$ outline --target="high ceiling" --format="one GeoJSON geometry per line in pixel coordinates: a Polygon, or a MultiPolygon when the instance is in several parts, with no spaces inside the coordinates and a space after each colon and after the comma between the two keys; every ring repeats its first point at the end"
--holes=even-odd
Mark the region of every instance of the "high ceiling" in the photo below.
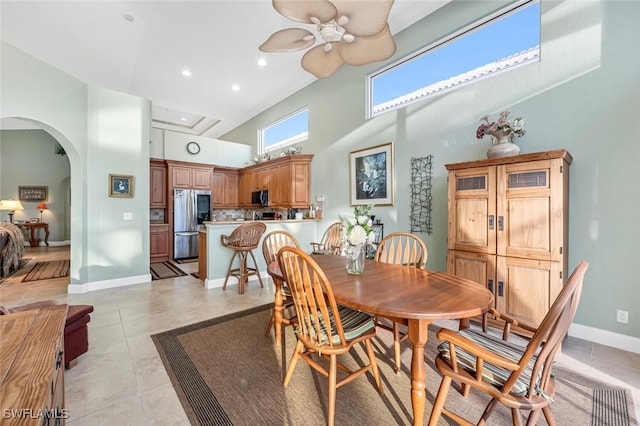
{"type": "MultiPolygon", "coordinates": [[[[313,82],[315,78],[300,67],[300,60],[305,51],[264,54],[257,49],[274,31],[295,27],[313,30],[312,26],[291,21],[277,13],[269,0],[133,1],[82,1],[0,0],[0,34],[3,41],[87,83],[147,98],[152,102],[154,126],[208,137],[217,138],[267,108],[313,82]],[[182,76],[184,69],[192,72],[190,77],[182,76]],[[267,61],[263,67],[257,63],[260,59],[267,61]]],[[[442,6],[450,0],[396,0],[391,10],[389,24],[393,35],[442,6]]]]}

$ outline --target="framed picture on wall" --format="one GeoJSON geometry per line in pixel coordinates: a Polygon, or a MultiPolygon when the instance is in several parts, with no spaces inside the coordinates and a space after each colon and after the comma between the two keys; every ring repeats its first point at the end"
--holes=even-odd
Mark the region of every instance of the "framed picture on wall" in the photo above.
{"type": "Polygon", "coordinates": [[[44,202],[48,201],[48,186],[19,186],[19,200],[27,202],[44,202]]]}
{"type": "Polygon", "coordinates": [[[369,204],[394,206],[393,181],[393,142],[389,143],[351,152],[350,155],[350,194],[351,206],[369,204]]]}
{"type": "Polygon", "coordinates": [[[129,198],[133,198],[133,193],[134,177],[130,175],[123,175],[109,174],[109,197],[129,198]]]}

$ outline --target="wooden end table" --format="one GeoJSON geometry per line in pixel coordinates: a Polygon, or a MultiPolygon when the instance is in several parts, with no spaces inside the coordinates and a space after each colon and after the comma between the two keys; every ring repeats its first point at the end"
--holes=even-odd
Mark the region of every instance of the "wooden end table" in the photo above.
{"type": "Polygon", "coordinates": [[[49,245],[48,240],[49,234],[48,223],[32,223],[26,222],[21,225],[30,230],[30,237],[29,241],[31,247],[37,247],[39,242],[35,235],[35,231],[38,229],[44,229],[45,233],[45,237],[44,241],[47,247],[49,245]]]}

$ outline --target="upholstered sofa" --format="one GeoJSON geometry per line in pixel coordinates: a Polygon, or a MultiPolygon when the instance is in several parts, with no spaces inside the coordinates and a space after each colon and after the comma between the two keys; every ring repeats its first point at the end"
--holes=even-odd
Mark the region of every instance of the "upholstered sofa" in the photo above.
{"type": "Polygon", "coordinates": [[[19,264],[19,259],[24,255],[24,235],[21,229],[16,224],[5,222],[0,222],[0,276],[7,276],[11,270],[17,268],[19,264]]]}
{"type": "MultiPolygon", "coordinates": [[[[78,357],[88,351],[88,327],[87,325],[90,320],[90,314],[95,308],[90,305],[69,305],[64,332],[64,351],[65,367],[70,368],[76,365],[78,357]]],[[[9,314],[27,310],[56,305],[57,303],[51,299],[42,301],[7,309],[0,306],[0,314],[9,314]]]]}

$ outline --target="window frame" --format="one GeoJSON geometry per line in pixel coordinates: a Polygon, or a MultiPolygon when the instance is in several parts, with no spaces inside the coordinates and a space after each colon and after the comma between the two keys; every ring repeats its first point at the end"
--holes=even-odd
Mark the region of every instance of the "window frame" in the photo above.
{"type": "Polygon", "coordinates": [[[308,119],[309,109],[307,104],[305,106],[262,127],[258,128],[257,133],[257,152],[260,154],[264,154],[296,144],[308,140],[309,133],[308,124],[308,119]],[[298,138],[291,138],[276,142],[268,147],[265,147],[264,142],[264,136],[266,131],[287,121],[305,112],[307,113],[307,130],[301,134],[302,136],[298,138]]]}
{"type": "MultiPolygon", "coordinates": [[[[449,87],[444,89],[408,100],[376,112],[376,107],[373,102],[374,79],[379,76],[395,68],[411,62],[463,37],[495,22],[502,17],[510,15],[536,4],[540,5],[542,0],[519,0],[484,16],[457,30],[444,36],[429,44],[406,55],[401,58],[366,75],[365,108],[366,119],[370,119],[428,99],[432,99],[460,88],[526,65],[540,61],[540,41],[536,49],[532,48],[527,52],[531,55],[520,63],[515,64],[449,87]]],[[[381,102],[380,105],[397,100],[414,92],[409,92],[397,96],[390,101],[381,102]]],[[[439,81],[442,82],[457,76],[452,76],[439,81]]],[[[541,23],[539,19],[539,34],[541,34],[541,23]]]]}

